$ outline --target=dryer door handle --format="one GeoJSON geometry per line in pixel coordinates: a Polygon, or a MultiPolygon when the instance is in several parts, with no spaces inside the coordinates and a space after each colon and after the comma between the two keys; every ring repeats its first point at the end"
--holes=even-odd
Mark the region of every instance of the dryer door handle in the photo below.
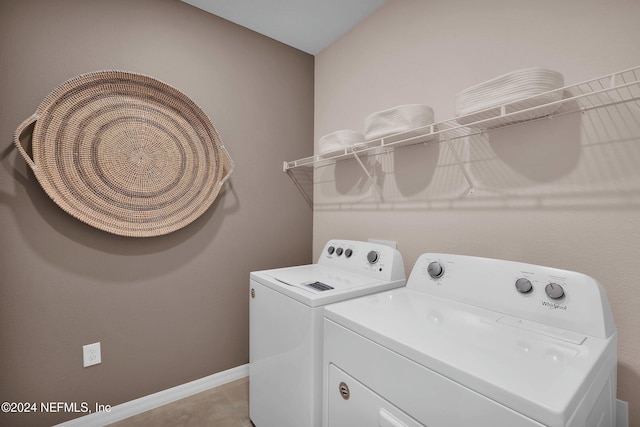
{"type": "Polygon", "coordinates": [[[379,411],[378,426],[381,427],[408,427],[407,425],[396,418],[387,411],[381,408],[379,411]]]}

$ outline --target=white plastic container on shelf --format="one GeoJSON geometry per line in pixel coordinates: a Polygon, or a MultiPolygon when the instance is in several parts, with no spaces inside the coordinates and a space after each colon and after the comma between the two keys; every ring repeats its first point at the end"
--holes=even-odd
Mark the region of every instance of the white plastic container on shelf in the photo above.
{"type": "MultiPolygon", "coordinates": [[[[389,143],[428,134],[430,132],[429,125],[434,124],[434,114],[433,109],[428,106],[420,104],[408,104],[394,107],[389,109],[374,113],[366,117],[365,122],[365,139],[369,141],[392,136],[385,143],[389,143]]],[[[421,141],[430,140],[429,136],[421,141]]]]}
{"type": "Polygon", "coordinates": [[[360,132],[349,130],[339,130],[320,137],[318,143],[318,154],[322,157],[330,157],[334,155],[338,155],[344,153],[344,148],[353,147],[355,144],[364,142],[364,135],[360,132]]]}
{"type": "Polygon", "coordinates": [[[555,71],[539,68],[528,68],[507,73],[482,83],[470,87],[461,91],[455,95],[455,103],[456,121],[463,125],[471,124],[486,119],[493,118],[509,114],[504,119],[492,120],[491,127],[502,125],[509,123],[543,117],[552,113],[558,108],[560,104],[544,105],[558,101],[564,97],[561,89],[564,85],[564,79],[562,74],[555,71]],[[546,105],[540,108],[535,107],[546,105]]]}

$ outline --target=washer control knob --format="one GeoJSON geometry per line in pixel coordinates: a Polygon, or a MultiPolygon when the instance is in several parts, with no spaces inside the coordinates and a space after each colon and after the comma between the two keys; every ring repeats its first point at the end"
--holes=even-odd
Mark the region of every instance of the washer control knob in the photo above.
{"type": "Polygon", "coordinates": [[[331,255],[333,254],[335,250],[334,246],[329,246],[327,250],[328,254],[331,255]]]}
{"type": "Polygon", "coordinates": [[[563,287],[561,285],[554,283],[550,283],[545,287],[545,291],[548,296],[553,299],[559,299],[563,297],[565,295],[563,287]]]}
{"type": "Polygon", "coordinates": [[[380,257],[378,252],[371,250],[367,255],[367,259],[370,264],[374,264],[378,262],[379,258],[380,257]]]}
{"type": "Polygon", "coordinates": [[[343,254],[343,248],[339,247],[336,249],[336,253],[339,257],[340,256],[343,254]]]}
{"type": "Polygon", "coordinates": [[[344,253],[346,258],[350,258],[352,256],[353,252],[353,250],[351,249],[346,249],[344,253]]]}
{"type": "Polygon", "coordinates": [[[433,261],[428,265],[427,270],[428,273],[430,277],[436,279],[436,278],[440,278],[444,273],[444,269],[443,265],[439,262],[437,261],[433,261]]]}
{"type": "Polygon", "coordinates": [[[524,278],[520,278],[516,280],[515,285],[518,292],[523,293],[527,293],[531,292],[533,288],[532,284],[529,279],[524,278]]]}

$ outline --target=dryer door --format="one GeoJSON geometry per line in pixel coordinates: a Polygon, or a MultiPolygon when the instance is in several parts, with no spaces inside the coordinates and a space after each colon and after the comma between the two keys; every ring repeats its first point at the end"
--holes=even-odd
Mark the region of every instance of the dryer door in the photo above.
{"type": "Polygon", "coordinates": [[[366,387],[331,363],[329,367],[328,398],[328,427],[376,426],[381,427],[425,427],[366,387]]]}

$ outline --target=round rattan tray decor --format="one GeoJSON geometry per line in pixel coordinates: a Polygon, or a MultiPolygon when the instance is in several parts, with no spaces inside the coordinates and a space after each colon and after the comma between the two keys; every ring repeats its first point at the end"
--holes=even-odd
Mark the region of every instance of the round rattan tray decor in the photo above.
{"type": "Polygon", "coordinates": [[[32,169],[39,183],[55,203],[72,216],[96,228],[118,235],[134,237],[147,237],[167,234],[191,223],[210,207],[233,168],[233,163],[212,123],[203,111],[187,96],[173,87],[145,75],[120,71],[100,71],[77,76],[61,84],[44,99],[35,112],[16,129],[14,141],[20,153],[32,169]],[[31,138],[33,160],[21,145],[20,138],[26,128],[35,122],[31,138]]]}

